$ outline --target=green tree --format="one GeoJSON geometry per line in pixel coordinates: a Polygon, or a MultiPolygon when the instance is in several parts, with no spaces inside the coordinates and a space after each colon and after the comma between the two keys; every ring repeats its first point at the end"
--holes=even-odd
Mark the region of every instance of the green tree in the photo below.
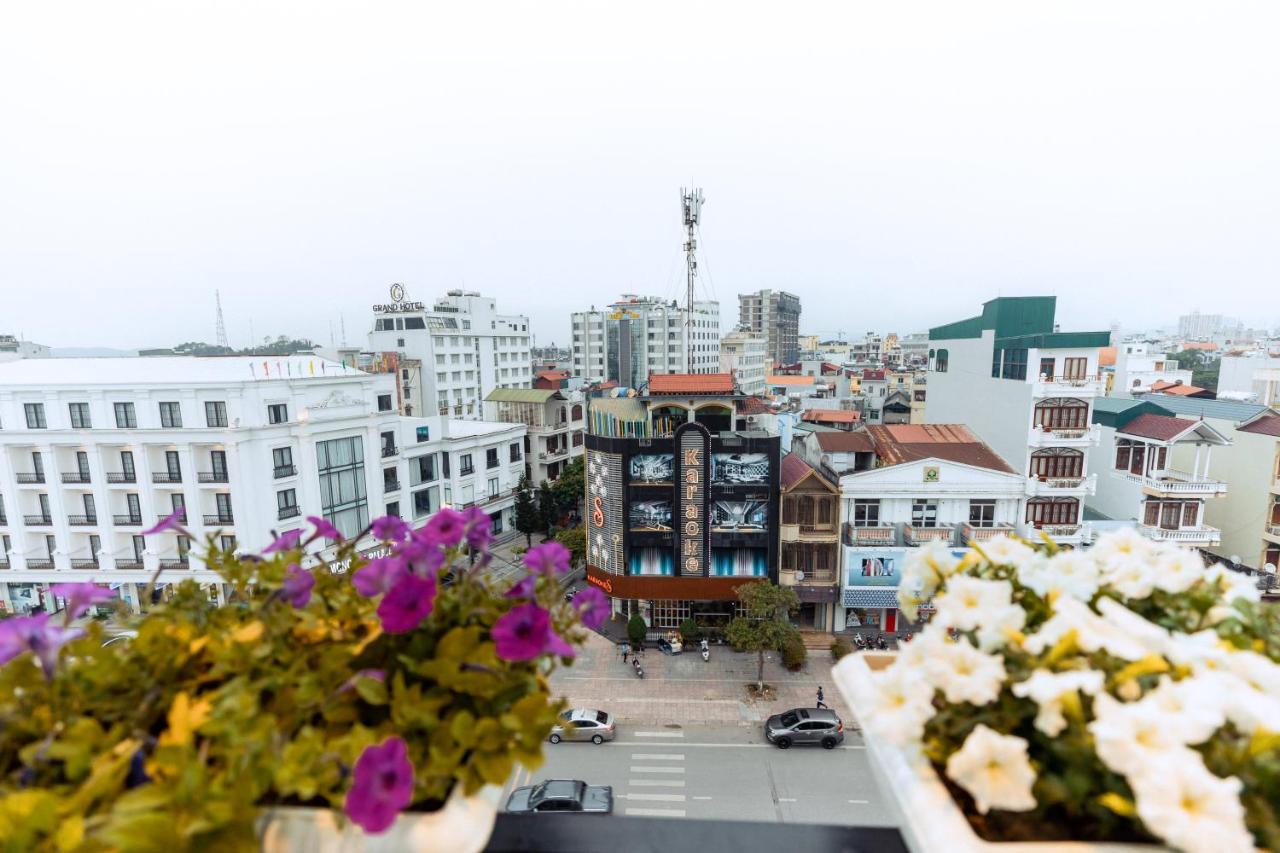
{"type": "Polygon", "coordinates": [[[1192,371],[1192,385],[1216,392],[1220,374],[1221,360],[1206,356],[1204,352],[1199,350],[1185,350],[1172,355],[1172,360],[1176,362],[1180,368],[1192,371]]]}
{"type": "Polygon", "coordinates": [[[638,613],[634,613],[630,618],[627,624],[627,633],[631,644],[634,649],[638,649],[642,646],[647,633],[647,626],[642,616],[638,613]]]}
{"type": "Polygon", "coordinates": [[[800,607],[798,597],[793,590],[775,585],[765,580],[745,584],[737,588],[737,595],[747,612],[746,616],[735,618],[728,626],[727,633],[728,641],[738,649],[758,652],[757,688],[763,690],[764,651],[781,651],[791,639],[799,639],[799,631],[789,622],[789,615],[800,607]]]}
{"type": "Polygon", "coordinates": [[[554,493],[549,483],[544,481],[538,489],[537,500],[539,523],[539,528],[543,533],[543,542],[547,541],[551,536],[551,532],[559,518],[560,514],[554,493]]]}
{"type": "Polygon", "coordinates": [[[585,563],[587,545],[585,528],[580,525],[576,527],[564,529],[557,532],[555,539],[570,552],[571,564],[574,569],[580,568],[585,563]]]}
{"type": "Polygon", "coordinates": [[[527,476],[521,478],[515,498],[515,525],[517,530],[526,536],[526,545],[531,547],[531,535],[541,529],[541,519],[538,505],[530,488],[527,476]]]}
{"type": "Polygon", "coordinates": [[[585,471],[583,457],[579,457],[566,464],[552,486],[558,505],[563,512],[578,508],[580,501],[584,498],[585,478],[585,471]]]}

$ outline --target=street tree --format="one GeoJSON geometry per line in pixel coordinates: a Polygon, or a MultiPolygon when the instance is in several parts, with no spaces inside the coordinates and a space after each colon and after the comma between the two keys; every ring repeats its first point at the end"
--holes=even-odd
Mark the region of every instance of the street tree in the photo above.
{"type": "Polygon", "coordinates": [[[775,585],[765,579],[737,587],[738,598],[746,610],[746,615],[732,620],[727,629],[727,638],[734,647],[747,651],[755,651],[758,656],[757,689],[763,690],[764,656],[765,651],[781,651],[792,638],[798,639],[800,632],[789,622],[789,615],[800,607],[798,597],[793,590],[775,585]]]}
{"type": "Polygon", "coordinates": [[[551,532],[559,518],[560,514],[555,495],[549,483],[544,481],[539,488],[537,494],[537,503],[540,529],[543,533],[543,542],[551,538],[551,532]]]}
{"type": "Polygon", "coordinates": [[[542,529],[541,517],[535,496],[530,487],[528,476],[523,476],[520,481],[515,498],[515,525],[517,530],[526,536],[526,545],[531,547],[531,538],[533,533],[542,529]]]}
{"type": "Polygon", "coordinates": [[[562,511],[577,510],[584,496],[585,476],[583,457],[578,457],[566,464],[552,486],[557,502],[562,511]]]}
{"type": "Polygon", "coordinates": [[[585,561],[587,545],[585,527],[580,525],[576,527],[563,529],[557,532],[555,539],[569,551],[572,569],[576,569],[581,567],[585,561]]]}

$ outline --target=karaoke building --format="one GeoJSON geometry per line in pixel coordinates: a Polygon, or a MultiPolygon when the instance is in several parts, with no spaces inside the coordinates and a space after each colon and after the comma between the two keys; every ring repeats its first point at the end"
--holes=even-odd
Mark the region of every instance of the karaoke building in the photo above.
{"type": "Polygon", "coordinates": [[[653,629],[673,629],[690,616],[707,625],[721,624],[735,613],[736,587],[753,579],[778,580],[779,479],[780,439],[760,428],[757,399],[738,394],[730,374],[654,374],[645,390],[590,400],[586,438],[586,516],[588,539],[587,580],[611,596],[615,613],[642,614],[653,629]]]}

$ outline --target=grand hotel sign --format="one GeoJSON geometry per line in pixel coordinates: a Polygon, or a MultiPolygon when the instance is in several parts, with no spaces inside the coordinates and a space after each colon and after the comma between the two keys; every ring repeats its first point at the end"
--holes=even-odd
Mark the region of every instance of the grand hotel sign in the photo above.
{"type": "Polygon", "coordinates": [[[397,283],[390,286],[391,303],[377,304],[372,306],[373,313],[379,313],[421,312],[425,310],[425,305],[421,302],[405,301],[405,290],[402,284],[397,283]]]}
{"type": "Polygon", "coordinates": [[[674,439],[676,468],[676,496],[677,520],[673,527],[680,532],[676,539],[677,552],[675,561],[680,575],[686,577],[700,577],[708,575],[709,553],[709,538],[707,530],[707,486],[710,464],[710,435],[704,426],[696,423],[689,423],[677,428],[674,439]]]}

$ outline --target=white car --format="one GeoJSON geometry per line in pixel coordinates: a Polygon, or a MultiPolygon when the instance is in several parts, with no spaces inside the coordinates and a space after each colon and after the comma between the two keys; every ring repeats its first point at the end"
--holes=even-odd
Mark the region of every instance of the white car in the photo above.
{"type": "Polygon", "coordinates": [[[588,741],[597,744],[613,740],[616,735],[616,728],[613,718],[608,713],[592,709],[571,709],[561,713],[558,721],[549,735],[549,740],[553,745],[562,741],[588,741]]]}

